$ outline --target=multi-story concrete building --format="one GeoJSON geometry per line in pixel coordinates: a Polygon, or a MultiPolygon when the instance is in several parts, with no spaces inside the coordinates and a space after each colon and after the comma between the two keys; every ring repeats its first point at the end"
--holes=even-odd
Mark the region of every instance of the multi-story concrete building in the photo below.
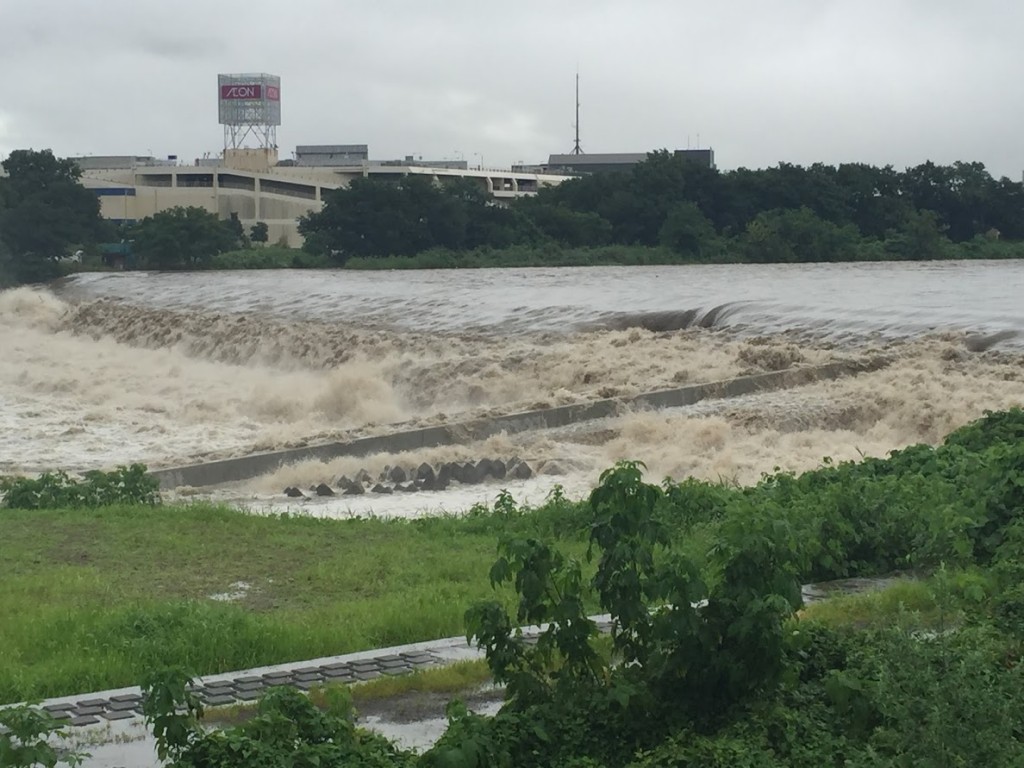
{"type": "Polygon", "coordinates": [[[370,161],[366,145],[328,145],[297,147],[295,161],[278,162],[276,149],[227,148],[221,158],[196,160],[193,165],[179,164],[175,159],[161,160],[149,157],[119,156],[75,158],[83,172],[82,183],[100,197],[102,216],[116,222],[133,222],[176,206],[199,206],[226,219],[234,213],[246,228],[259,221],[267,223],[270,241],[299,245],[298,218],[321,208],[325,192],[346,186],[356,177],[396,180],[409,175],[425,175],[439,183],[448,178],[460,177],[474,180],[498,202],[535,194],[543,187],[557,185],[571,176],[565,174],[466,167],[465,161],[426,162],[409,157],[392,161],[370,161]]]}

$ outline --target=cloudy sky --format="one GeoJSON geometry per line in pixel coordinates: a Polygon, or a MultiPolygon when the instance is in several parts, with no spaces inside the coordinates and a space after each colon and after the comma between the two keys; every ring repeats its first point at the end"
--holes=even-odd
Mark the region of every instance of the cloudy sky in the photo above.
{"type": "Polygon", "coordinates": [[[188,160],[221,150],[224,136],[217,122],[217,72],[265,72],[282,76],[282,125],[277,132],[281,156],[289,158],[296,144],[366,143],[376,160],[415,154],[499,166],[518,161],[537,162],[573,146],[575,71],[580,70],[582,143],[585,152],[605,152],[712,146],[720,168],[859,161],[903,167],[925,161],[982,160],[994,174],[1020,179],[1024,163],[1024,3],[1005,0],[564,0],[493,2],[475,0],[0,0],[0,157],[15,148],[51,148],[58,154],[176,154],[188,160]]]}

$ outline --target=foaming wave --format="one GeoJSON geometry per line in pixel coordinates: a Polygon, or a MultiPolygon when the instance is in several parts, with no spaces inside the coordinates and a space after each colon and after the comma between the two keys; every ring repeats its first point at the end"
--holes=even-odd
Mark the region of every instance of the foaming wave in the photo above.
{"type": "MultiPolygon", "coordinates": [[[[0,470],[94,467],[139,460],[158,467],[392,430],[395,422],[418,426],[637,393],[769,370],[828,362],[837,356],[834,340],[822,345],[787,334],[755,336],[699,327],[702,317],[720,318],[730,304],[687,319],[671,314],[647,325],[576,332],[533,332],[514,335],[414,333],[258,315],[145,308],[104,300],[69,306],[45,292],[21,289],[0,294],[0,346],[12,363],[0,369],[0,470]]],[[[899,358],[892,369],[850,381],[872,383],[821,385],[818,399],[795,392],[730,403],[706,404],[676,413],[634,415],[632,428],[627,422],[567,437],[554,434],[517,437],[510,447],[518,454],[581,461],[595,473],[618,458],[644,458],[657,474],[741,477],[745,481],[792,459],[798,469],[827,455],[854,458],[857,449],[883,452],[915,440],[933,441],[988,407],[1002,407],[1019,392],[1020,359],[991,349],[1002,337],[971,342],[964,334],[949,332],[923,341],[884,344],[886,352],[899,358]]],[[[883,351],[861,341],[854,351],[868,355],[883,351]]],[[[487,456],[473,448],[460,459],[487,456]]]]}
{"type": "Polygon", "coordinates": [[[0,469],[89,468],[133,461],[164,466],[386,431],[396,422],[417,426],[636,393],[778,367],[778,360],[816,364],[829,360],[831,352],[807,349],[795,355],[784,340],[745,340],[694,329],[665,334],[637,328],[572,334],[545,332],[513,336],[395,332],[264,316],[141,308],[107,300],[69,306],[45,292],[23,289],[0,294],[0,345],[13,363],[0,371],[3,435],[0,439],[0,469]]]}
{"type": "Polygon", "coordinates": [[[307,488],[323,483],[334,484],[340,476],[354,477],[363,469],[375,478],[388,467],[400,466],[411,470],[425,462],[435,466],[447,462],[475,462],[482,458],[508,458],[518,454],[522,447],[506,435],[498,435],[477,443],[462,445],[440,446],[392,454],[380,453],[363,456],[341,456],[327,461],[309,460],[286,465],[270,473],[238,485],[259,493],[278,494],[287,486],[307,488]]]}
{"type": "Polygon", "coordinates": [[[643,458],[654,477],[722,479],[743,484],[755,482],[761,474],[779,468],[796,472],[814,468],[827,456],[837,460],[855,460],[864,455],[885,456],[891,451],[915,443],[937,444],[952,431],[990,411],[1024,405],[1024,377],[1020,356],[1005,354],[964,355],[961,338],[945,335],[888,349],[894,361],[884,369],[854,377],[819,383],[795,389],[720,401],[709,401],[681,410],[636,413],[619,419],[598,448],[586,447],[595,466],[627,458],[643,458]]]}
{"type": "Polygon", "coordinates": [[[347,363],[364,338],[363,334],[349,332],[340,327],[333,327],[325,334],[323,324],[268,318],[259,315],[154,309],[130,305],[108,299],[77,305],[64,319],[63,328],[71,332],[96,338],[110,338],[127,345],[149,348],[175,348],[185,356],[236,364],[257,364],[281,368],[308,367],[327,368],[347,363]]]}
{"type": "Polygon", "coordinates": [[[748,303],[745,302],[729,302],[707,309],[665,310],[657,311],[610,313],[596,321],[580,324],[584,330],[621,330],[637,328],[655,332],[664,332],[695,328],[713,328],[722,326],[733,315],[748,303]]]}
{"type": "Polygon", "coordinates": [[[274,421],[287,421],[306,420],[311,416],[323,419],[324,429],[339,425],[362,425],[366,423],[384,423],[396,421],[404,416],[398,397],[385,378],[379,365],[363,360],[354,360],[345,365],[319,374],[303,372],[283,373],[261,379],[254,386],[252,400],[254,413],[274,421]]]}
{"type": "Polygon", "coordinates": [[[6,360],[0,371],[0,471],[32,471],[56,468],[81,469],[138,461],[158,466],[293,444],[319,434],[358,429],[406,417],[405,405],[375,364],[354,353],[348,363],[326,369],[279,369],[257,363],[242,365],[192,357],[176,346],[148,348],[127,345],[101,333],[93,337],[75,333],[81,315],[44,292],[23,289],[0,293],[0,345],[6,360]]]}
{"type": "MultiPolygon", "coordinates": [[[[778,360],[816,364],[828,359],[828,352],[809,350],[803,355],[784,350],[771,361],[773,350],[786,345],[782,339],[739,339],[723,332],[715,344],[707,344],[699,327],[670,333],[635,327],[579,333],[533,332],[512,336],[424,333],[361,328],[346,324],[290,320],[253,314],[206,313],[149,309],[103,300],[78,306],[65,320],[64,328],[75,333],[145,348],[173,348],[188,357],[242,365],[256,365],[282,370],[354,370],[358,367],[376,366],[362,379],[386,382],[419,415],[464,412],[468,409],[504,409],[563,404],[585,399],[628,394],[780,367],[778,360]]],[[[328,411],[332,404],[321,401],[328,411]]]]}
{"type": "MultiPolygon", "coordinates": [[[[1019,357],[1003,353],[965,354],[962,337],[946,334],[890,349],[892,363],[886,368],[850,378],[817,383],[789,390],[762,393],[663,411],[642,411],[550,431],[496,436],[480,443],[425,449],[415,452],[301,462],[232,488],[223,498],[272,508],[295,503],[281,498],[281,490],[288,484],[308,488],[321,482],[334,483],[341,474],[352,476],[364,469],[375,475],[389,465],[414,466],[420,462],[469,461],[485,457],[519,455],[543,470],[554,462],[560,472],[536,478],[546,490],[558,482],[573,497],[580,498],[596,483],[600,471],[621,459],[640,459],[648,466],[648,481],[692,477],[738,484],[755,483],[764,472],[813,470],[826,456],[837,461],[884,455],[912,443],[939,443],[946,434],[990,410],[1024,404],[1024,375],[1019,357]]],[[[305,515],[332,516],[365,512],[404,516],[430,514],[493,497],[498,485],[434,493],[311,500],[300,507],[305,515]]]]}
{"type": "Polygon", "coordinates": [[[22,287],[0,292],[0,328],[13,329],[17,328],[36,329],[47,331],[55,331],[59,329],[69,311],[69,306],[47,290],[22,287]]]}

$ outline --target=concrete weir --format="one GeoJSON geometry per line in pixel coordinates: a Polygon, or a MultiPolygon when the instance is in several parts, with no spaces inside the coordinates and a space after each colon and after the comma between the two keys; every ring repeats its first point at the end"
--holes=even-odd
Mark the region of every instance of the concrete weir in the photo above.
{"type": "Polygon", "coordinates": [[[691,405],[705,399],[729,398],[765,391],[786,389],[824,380],[831,380],[880,369],[889,362],[882,357],[868,360],[835,362],[813,367],[789,369],[646,393],[630,397],[603,399],[590,402],[477,419],[362,438],[346,442],[333,442],[154,471],[163,489],[185,486],[200,487],[244,480],[274,471],[287,464],[311,460],[327,461],[336,457],[405,452],[425,448],[479,441],[503,432],[507,434],[563,427],[582,422],[615,416],[631,410],[661,409],[691,405]]]}

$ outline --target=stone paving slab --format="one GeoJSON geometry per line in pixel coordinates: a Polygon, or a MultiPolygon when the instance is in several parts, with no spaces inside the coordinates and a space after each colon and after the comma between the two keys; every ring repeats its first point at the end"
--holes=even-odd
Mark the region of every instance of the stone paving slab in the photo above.
{"type": "MultiPolygon", "coordinates": [[[[259,670],[242,671],[230,676],[219,676],[215,679],[200,678],[189,688],[207,707],[214,707],[254,701],[262,697],[269,687],[288,686],[307,691],[326,683],[351,683],[378,678],[383,674],[410,674],[415,670],[447,663],[444,657],[431,649],[418,649],[406,655],[385,651],[380,656],[367,658],[365,654],[356,654],[359,658],[349,661],[330,659],[318,664],[305,661],[258,674],[259,670]]],[[[46,702],[42,708],[56,718],[72,726],[95,725],[101,716],[109,721],[138,717],[141,713],[142,695],[138,688],[126,692],[112,692],[108,695],[92,694],[87,698],[74,697],[46,702]]]]}
{"type": "Polygon", "coordinates": [[[101,714],[107,709],[108,702],[101,702],[97,704],[85,707],[80,706],[76,709],[76,713],[80,716],[95,715],[101,714]]]}
{"type": "Polygon", "coordinates": [[[120,711],[114,710],[114,711],[103,712],[103,717],[109,721],[123,720],[136,717],[138,715],[133,711],[120,711]]]}
{"type": "Polygon", "coordinates": [[[111,699],[106,708],[107,710],[115,712],[129,712],[139,708],[141,704],[141,700],[131,701],[119,701],[111,699]]]}

